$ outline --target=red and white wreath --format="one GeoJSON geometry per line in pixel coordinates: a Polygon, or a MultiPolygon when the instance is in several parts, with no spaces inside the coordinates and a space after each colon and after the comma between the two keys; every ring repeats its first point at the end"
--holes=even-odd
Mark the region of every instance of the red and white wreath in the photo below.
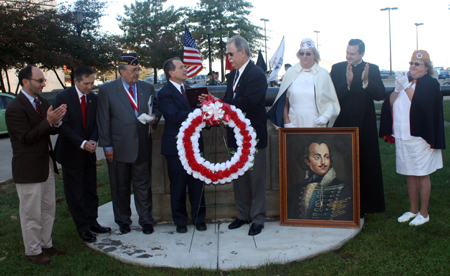
{"type": "Polygon", "coordinates": [[[199,108],[190,113],[186,121],[182,123],[178,134],[177,147],[179,156],[182,164],[187,173],[198,179],[203,181],[207,184],[228,183],[242,175],[253,166],[254,155],[256,151],[256,134],[250,122],[243,114],[241,110],[232,105],[227,104],[208,96],[208,99],[202,103],[202,109],[199,108]],[[228,161],[221,163],[212,163],[204,159],[200,154],[199,141],[201,130],[208,124],[209,126],[220,125],[220,122],[232,128],[235,134],[236,142],[238,147],[235,154],[228,161]]]}

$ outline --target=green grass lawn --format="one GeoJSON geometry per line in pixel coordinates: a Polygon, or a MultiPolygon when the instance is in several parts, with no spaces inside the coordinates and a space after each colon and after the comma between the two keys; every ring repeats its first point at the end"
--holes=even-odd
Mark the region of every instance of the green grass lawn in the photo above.
{"type": "MultiPolygon", "coordinates": [[[[406,177],[395,174],[395,156],[393,144],[388,144],[380,139],[380,144],[386,203],[386,212],[367,215],[362,232],[338,250],[326,253],[309,260],[282,265],[269,264],[257,270],[239,270],[228,272],[213,272],[196,269],[172,269],[141,267],[123,263],[100,252],[88,248],[78,236],[66,205],[61,177],[57,178],[56,188],[57,212],[53,233],[53,238],[55,247],[67,250],[69,255],[52,257],[52,263],[47,266],[38,266],[25,259],[19,219],[18,200],[14,185],[11,181],[0,184],[0,275],[178,275],[371,275],[450,275],[450,169],[448,165],[450,161],[450,150],[443,151],[444,167],[432,175],[432,190],[429,209],[430,223],[417,227],[410,227],[407,223],[399,224],[396,218],[409,209],[409,204],[406,186],[406,177]]],[[[101,160],[98,164],[98,190],[100,205],[110,201],[110,196],[106,164],[101,160]]],[[[450,126],[446,126],[446,137],[450,137],[450,126]]],[[[446,117],[450,114],[447,105],[446,117]]]]}

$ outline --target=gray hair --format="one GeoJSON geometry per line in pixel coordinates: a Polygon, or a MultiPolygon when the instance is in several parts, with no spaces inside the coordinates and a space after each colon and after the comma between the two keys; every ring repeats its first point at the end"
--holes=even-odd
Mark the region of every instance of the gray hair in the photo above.
{"type": "Polygon", "coordinates": [[[238,35],[235,35],[235,36],[228,40],[226,45],[227,47],[232,43],[234,42],[235,44],[236,50],[239,51],[244,50],[244,51],[249,59],[251,56],[250,49],[247,41],[242,37],[238,35]]]}
{"type": "Polygon", "coordinates": [[[119,64],[118,67],[119,74],[122,75],[120,72],[122,70],[126,70],[128,65],[123,64],[119,64]]]}
{"type": "Polygon", "coordinates": [[[434,67],[432,62],[430,61],[432,60],[427,59],[423,59],[425,66],[427,66],[428,67],[427,74],[432,76],[434,73],[434,67]]]}

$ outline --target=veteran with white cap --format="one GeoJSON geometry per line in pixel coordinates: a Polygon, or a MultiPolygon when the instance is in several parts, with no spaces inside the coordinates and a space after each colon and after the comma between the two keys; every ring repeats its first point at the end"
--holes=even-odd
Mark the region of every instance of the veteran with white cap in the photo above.
{"type": "Polygon", "coordinates": [[[268,117],[275,126],[288,128],[311,127],[332,127],[340,111],[339,102],[331,79],[327,70],[319,66],[320,55],[313,41],[309,37],[302,40],[297,56],[300,62],[287,70],[280,87],[279,92],[273,105],[268,113],[268,117]]]}

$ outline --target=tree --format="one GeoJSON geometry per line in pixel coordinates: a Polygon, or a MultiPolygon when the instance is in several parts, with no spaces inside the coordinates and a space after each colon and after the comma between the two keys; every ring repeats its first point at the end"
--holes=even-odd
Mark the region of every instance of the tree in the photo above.
{"type": "Polygon", "coordinates": [[[163,4],[168,0],[145,0],[141,1],[137,0],[129,6],[124,6],[125,11],[123,16],[118,16],[118,20],[121,22],[119,27],[125,32],[122,38],[123,48],[136,52],[139,58],[140,63],[145,67],[150,67],[155,69],[154,80],[156,84],[157,78],[157,68],[161,68],[165,60],[177,56],[181,57],[183,53],[183,48],[182,37],[184,32],[183,21],[185,8],[176,9],[172,6],[165,10],[163,8],[163,4]]]}
{"type": "Polygon", "coordinates": [[[223,0],[200,0],[196,8],[191,10],[189,18],[191,24],[190,28],[203,35],[198,46],[204,59],[208,58],[208,42],[205,30],[206,25],[212,25],[211,43],[212,59],[220,59],[222,76],[224,75],[224,58],[226,50],[226,40],[231,37],[238,34],[245,38],[249,44],[251,52],[256,52],[262,45],[261,40],[265,38],[261,32],[262,28],[252,24],[248,18],[251,12],[252,4],[244,0],[237,0],[233,1],[223,0]]]}
{"type": "MultiPolygon", "coordinates": [[[[5,2],[0,7],[0,52],[2,53],[0,57],[0,72],[2,69],[6,73],[8,69],[21,68],[26,64],[41,64],[46,61],[46,65],[58,59],[65,60],[69,58],[66,54],[60,51],[60,46],[55,40],[49,38],[58,37],[66,37],[67,31],[58,24],[58,19],[55,10],[41,5],[47,3],[44,1],[37,3],[28,0],[23,1],[5,2]]],[[[1,90],[11,92],[11,88],[7,78],[8,89],[6,89],[2,77],[1,82],[1,90]]],[[[50,69],[44,65],[43,68],[50,69]]]]}
{"type": "MultiPolygon", "coordinates": [[[[117,60],[120,53],[114,39],[100,33],[99,17],[103,16],[102,12],[105,8],[106,2],[100,2],[96,0],[80,0],[67,6],[61,5],[56,9],[45,6],[46,1],[36,2],[29,0],[4,2],[0,7],[0,63],[0,72],[15,68],[19,69],[28,64],[35,64],[44,69],[55,71],[57,78],[56,69],[66,66],[72,70],[83,62],[100,70],[110,70],[114,68],[113,61],[117,60]],[[80,37],[76,36],[73,11],[78,9],[84,12],[83,25],[84,34],[80,37]]],[[[1,78],[0,87],[3,92],[12,90],[7,79],[8,89],[1,78]]],[[[64,88],[64,82],[60,80],[61,84],[64,88]]]]}
{"type": "MultiPolygon", "coordinates": [[[[119,49],[119,42],[116,36],[107,35],[100,32],[100,18],[106,14],[103,13],[107,6],[107,1],[91,0],[77,0],[76,2],[66,5],[62,4],[58,6],[58,13],[61,17],[61,22],[69,32],[73,34],[70,38],[70,42],[65,44],[65,50],[71,54],[71,56],[76,58],[73,63],[65,65],[72,70],[82,64],[90,65],[100,71],[108,72],[115,69],[121,51],[119,49]],[[80,37],[76,36],[76,25],[74,21],[74,11],[82,12],[81,33],[80,37]]],[[[72,77],[72,86],[73,84],[73,75],[72,77]]]]}

